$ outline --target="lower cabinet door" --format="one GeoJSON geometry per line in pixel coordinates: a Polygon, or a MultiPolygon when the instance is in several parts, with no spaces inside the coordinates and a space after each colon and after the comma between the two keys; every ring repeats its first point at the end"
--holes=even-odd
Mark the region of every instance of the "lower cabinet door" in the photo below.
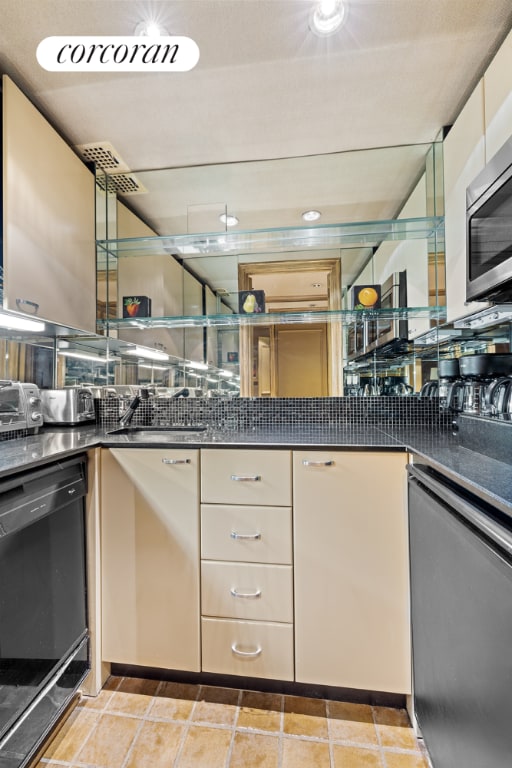
{"type": "Polygon", "coordinates": [[[203,561],[201,567],[201,583],[202,613],[207,616],[293,623],[293,580],[292,567],[285,565],[270,565],[203,561]]]}
{"type": "Polygon", "coordinates": [[[134,449],[102,450],[102,652],[104,661],[191,671],[200,671],[199,526],[198,482],[198,450],[134,449]]]}
{"type": "Polygon", "coordinates": [[[294,676],[293,645],[293,625],[274,622],[254,622],[224,619],[202,618],[202,667],[205,672],[274,679],[293,680],[294,676]]]}

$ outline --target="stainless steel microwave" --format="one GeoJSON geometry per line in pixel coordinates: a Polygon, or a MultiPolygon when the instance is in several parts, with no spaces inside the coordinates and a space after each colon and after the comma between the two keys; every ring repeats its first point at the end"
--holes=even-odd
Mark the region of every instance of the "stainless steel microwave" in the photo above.
{"type": "Polygon", "coordinates": [[[466,294],[467,300],[486,300],[496,302],[508,301],[512,299],[512,136],[486,166],[467,189],[466,195],[467,255],[467,271],[466,294]]]}

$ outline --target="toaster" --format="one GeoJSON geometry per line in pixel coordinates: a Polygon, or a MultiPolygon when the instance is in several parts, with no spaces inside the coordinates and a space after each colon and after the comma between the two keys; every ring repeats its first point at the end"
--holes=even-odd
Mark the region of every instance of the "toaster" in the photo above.
{"type": "Polygon", "coordinates": [[[47,389],[41,390],[42,411],[44,423],[74,425],[95,420],[95,412],[93,394],[91,390],[83,387],[67,387],[60,389],[47,389]]]}

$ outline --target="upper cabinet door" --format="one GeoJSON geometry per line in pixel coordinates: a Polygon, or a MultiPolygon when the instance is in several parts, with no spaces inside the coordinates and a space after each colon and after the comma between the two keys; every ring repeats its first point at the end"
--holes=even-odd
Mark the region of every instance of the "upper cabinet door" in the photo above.
{"type": "Polygon", "coordinates": [[[2,76],[3,143],[3,235],[4,307],[29,312],[36,310],[40,317],[68,326],[94,332],[96,327],[95,183],[94,175],[9,78],[2,76]]]}
{"type": "Polygon", "coordinates": [[[486,163],[490,160],[509,138],[512,132],[512,31],[507,37],[485,73],[484,78],[486,163]]]}

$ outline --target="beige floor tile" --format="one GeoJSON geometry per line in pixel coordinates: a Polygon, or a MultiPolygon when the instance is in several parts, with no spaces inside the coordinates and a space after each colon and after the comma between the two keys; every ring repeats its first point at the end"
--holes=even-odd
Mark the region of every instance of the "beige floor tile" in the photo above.
{"type": "Polygon", "coordinates": [[[80,702],[80,706],[88,709],[101,710],[105,709],[113,695],[113,690],[108,690],[103,688],[97,696],[82,696],[80,702]]]}
{"type": "Polygon", "coordinates": [[[362,745],[377,746],[378,742],[376,729],[373,721],[372,708],[368,705],[331,701],[328,704],[329,731],[331,739],[335,741],[344,741],[362,745]]]}
{"type": "Polygon", "coordinates": [[[121,768],[141,721],[135,718],[118,716],[103,713],[99,718],[96,726],[86,744],[78,754],[77,762],[85,763],[91,768],[98,766],[105,768],[121,768]]]}
{"type": "Polygon", "coordinates": [[[386,768],[428,768],[428,763],[420,752],[407,754],[405,753],[393,753],[385,750],[384,753],[386,768]]]}
{"type": "Polygon", "coordinates": [[[205,686],[200,688],[199,698],[195,705],[192,715],[192,721],[228,725],[233,725],[236,717],[239,691],[234,689],[228,689],[205,686]]]}
{"type": "Polygon", "coordinates": [[[125,768],[169,768],[173,765],[184,729],[183,725],[167,722],[144,722],[142,728],[138,734],[125,768]]]}
{"type": "Polygon", "coordinates": [[[118,692],[113,693],[109,700],[106,708],[109,713],[121,713],[138,717],[142,717],[148,712],[149,708],[153,701],[152,697],[142,695],[123,692],[118,692]]]}
{"type": "Polygon", "coordinates": [[[376,723],[386,725],[405,727],[411,727],[410,721],[406,710],[387,707],[378,707],[373,707],[373,711],[376,723]]]}
{"type": "Polygon", "coordinates": [[[241,701],[239,714],[237,724],[237,728],[247,728],[275,732],[280,731],[281,725],[282,696],[278,694],[264,693],[252,691],[243,691],[241,701]]]}
{"type": "Polygon", "coordinates": [[[187,720],[190,716],[194,703],[198,697],[200,686],[167,682],[160,688],[148,715],[152,718],[156,718],[172,720],[187,720]]]}
{"type": "Polygon", "coordinates": [[[149,696],[154,696],[160,684],[160,681],[147,679],[126,677],[122,679],[117,688],[118,691],[149,696]]]}
{"type": "Polygon", "coordinates": [[[230,746],[232,735],[231,729],[217,729],[205,727],[191,726],[186,737],[181,754],[175,768],[224,768],[230,746]]]}
{"type": "Polygon", "coordinates": [[[279,754],[279,738],[276,736],[248,733],[244,733],[236,732],[233,747],[229,764],[229,768],[278,768],[279,754]]]}
{"type": "Polygon", "coordinates": [[[373,750],[361,748],[338,745],[333,745],[334,768],[383,768],[383,764],[380,755],[380,750],[377,749],[373,750]]]}
{"type": "Polygon", "coordinates": [[[374,714],[378,732],[382,746],[413,750],[418,750],[418,744],[410,723],[406,710],[383,707],[374,707],[374,714]]]}
{"type": "Polygon", "coordinates": [[[283,741],[282,768],[330,768],[330,761],[329,748],[328,744],[317,742],[298,739],[285,739],[283,741]]]}
{"type": "Polygon", "coordinates": [[[286,696],[284,700],[284,722],[283,729],[285,733],[308,736],[328,739],[327,717],[326,704],[324,700],[292,696],[286,696]]]}
{"type": "Polygon", "coordinates": [[[48,747],[43,756],[46,759],[50,759],[71,762],[81,749],[92,731],[99,717],[98,713],[77,707],[71,713],[48,747]]]}
{"type": "Polygon", "coordinates": [[[134,678],[123,678],[116,690],[108,701],[106,709],[110,712],[119,712],[136,716],[142,716],[147,712],[159,685],[159,681],[134,678]]]}

